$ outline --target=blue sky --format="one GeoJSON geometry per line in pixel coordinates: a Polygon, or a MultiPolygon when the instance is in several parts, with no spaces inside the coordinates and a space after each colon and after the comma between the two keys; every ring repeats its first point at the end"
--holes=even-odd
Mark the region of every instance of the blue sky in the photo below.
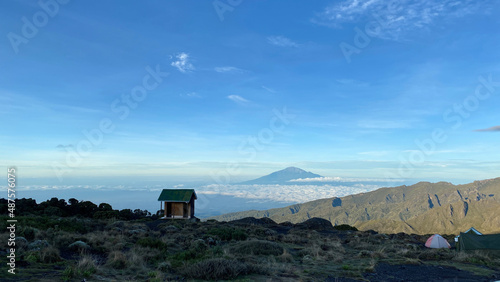
{"type": "Polygon", "coordinates": [[[498,177],[500,152],[497,147],[500,134],[500,35],[500,3],[493,1],[376,1],[228,1],[68,1],[42,0],[43,6],[34,1],[5,1],[1,3],[0,32],[3,36],[0,51],[0,115],[2,122],[0,133],[0,167],[17,166],[22,177],[54,179],[112,177],[119,179],[125,177],[185,179],[212,178],[234,181],[264,174],[293,165],[327,176],[467,180],[498,177]],[[83,132],[94,132],[93,140],[83,132]]]}

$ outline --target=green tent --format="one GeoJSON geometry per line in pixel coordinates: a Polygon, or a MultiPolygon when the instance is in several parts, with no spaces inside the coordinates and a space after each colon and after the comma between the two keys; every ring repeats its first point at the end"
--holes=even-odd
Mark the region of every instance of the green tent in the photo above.
{"type": "Polygon", "coordinates": [[[478,235],[472,232],[466,233],[460,233],[460,237],[458,239],[458,244],[457,246],[459,250],[500,250],[500,234],[478,235]]]}

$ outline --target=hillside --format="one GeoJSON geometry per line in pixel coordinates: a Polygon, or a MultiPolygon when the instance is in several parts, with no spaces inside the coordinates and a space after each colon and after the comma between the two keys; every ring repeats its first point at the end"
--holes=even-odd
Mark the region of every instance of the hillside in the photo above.
{"type": "Polygon", "coordinates": [[[287,184],[287,182],[294,179],[305,178],[312,178],[321,177],[321,175],[315,174],[311,172],[308,172],[299,168],[293,167],[289,167],[282,170],[274,172],[268,175],[255,179],[247,181],[240,183],[241,184],[249,185],[256,184],[287,184]]]}
{"type": "MultiPolygon", "coordinates": [[[[131,220],[101,219],[76,216],[66,217],[40,215],[16,216],[19,229],[16,239],[16,271],[14,275],[5,271],[0,272],[0,281],[210,281],[423,281],[490,281],[500,279],[500,258],[491,256],[484,252],[461,252],[454,249],[430,249],[423,247],[428,236],[404,234],[378,234],[372,231],[357,231],[348,225],[335,226],[323,219],[313,218],[299,224],[278,224],[268,219],[247,218],[231,222],[184,220],[163,220],[148,216],[131,220]]],[[[2,230],[7,230],[6,216],[2,216],[2,230]]],[[[0,236],[5,243],[10,235],[3,231],[0,236]]],[[[444,236],[453,245],[453,236],[444,236]]],[[[6,250],[0,250],[1,256],[7,256],[6,250]]]]}
{"type": "Polygon", "coordinates": [[[289,221],[293,223],[301,222],[313,217],[319,217],[329,220],[333,225],[346,224],[355,226],[362,230],[372,229],[379,232],[390,233],[400,232],[422,234],[435,233],[456,234],[473,226],[484,233],[491,233],[500,232],[500,178],[495,178],[462,185],[455,185],[445,182],[434,183],[422,182],[409,186],[404,185],[392,188],[381,188],[375,191],[338,198],[337,197],[318,200],[286,207],[261,211],[249,211],[226,214],[212,218],[219,220],[233,220],[246,217],[268,217],[277,222],[289,221]]]}

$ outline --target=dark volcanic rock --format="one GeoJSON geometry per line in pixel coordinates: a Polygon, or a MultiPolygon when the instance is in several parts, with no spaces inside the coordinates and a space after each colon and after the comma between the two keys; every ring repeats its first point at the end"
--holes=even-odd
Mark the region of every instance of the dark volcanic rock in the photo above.
{"type": "Polygon", "coordinates": [[[279,223],[280,226],[292,227],[295,225],[289,221],[284,221],[286,222],[279,223]]]}
{"type": "Polygon", "coordinates": [[[271,219],[269,218],[264,217],[264,218],[247,217],[238,220],[230,221],[232,224],[243,225],[276,225],[277,223],[271,219]]]}
{"type": "Polygon", "coordinates": [[[265,217],[260,219],[262,220],[260,221],[262,221],[267,224],[269,224],[276,225],[277,223],[273,220],[269,218],[265,217]]]}
{"type": "Polygon", "coordinates": [[[296,227],[299,228],[314,230],[334,230],[333,226],[330,221],[326,220],[327,219],[318,218],[314,218],[308,219],[308,220],[298,224],[296,224],[296,227]]]}

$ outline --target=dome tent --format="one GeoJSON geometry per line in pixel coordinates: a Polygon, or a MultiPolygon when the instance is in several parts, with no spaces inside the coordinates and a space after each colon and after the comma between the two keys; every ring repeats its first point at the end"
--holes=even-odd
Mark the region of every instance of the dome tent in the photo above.
{"type": "Polygon", "coordinates": [[[451,247],[447,241],[447,240],[442,237],[442,236],[438,234],[435,234],[428,238],[425,244],[426,247],[431,248],[451,248],[451,247]]]}

